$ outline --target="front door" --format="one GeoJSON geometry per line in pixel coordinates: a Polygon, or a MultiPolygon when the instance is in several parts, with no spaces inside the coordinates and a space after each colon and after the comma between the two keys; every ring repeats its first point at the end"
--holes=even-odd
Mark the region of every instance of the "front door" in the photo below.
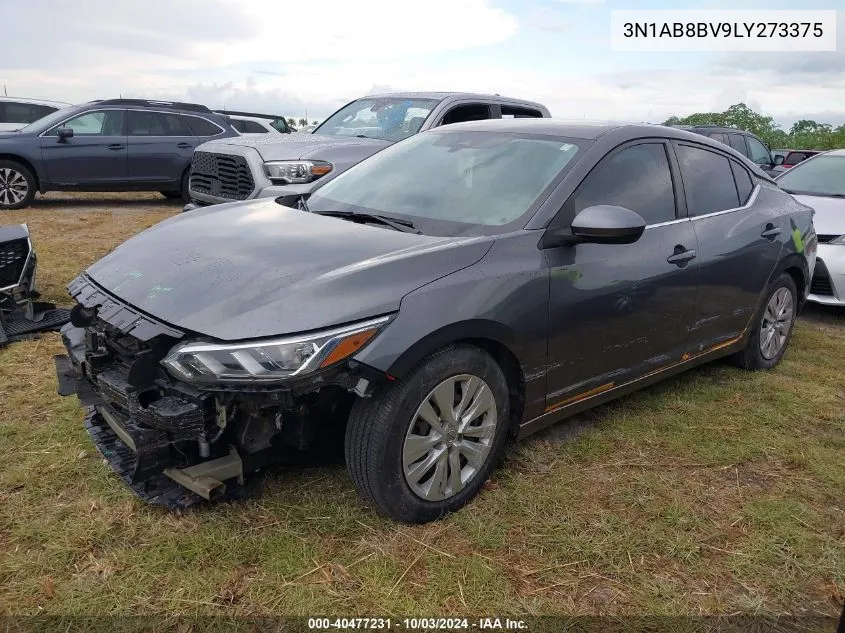
{"type": "Polygon", "coordinates": [[[54,188],[72,187],[106,187],[126,182],[127,176],[127,142],[124,126],[124,111],[120,110],[87,111],[53,128],[41,137],[41,151],[48,180],[54,188]],[[60,139],[56,131],[61,128],[71,128],[74,133],[72,138],[60,139]]]}
{"type": "Polygon", "coordinates": [[[600,204],[622,206],[639,213],[648,225],[640,239],[632,244],[581,244],[545,250],[551,271],[547,387],[547,409],[554,409],[592,394],[600,393],[677,361],[683,352],[688,328],[692,322],[698,281],[697,242],[689,219],[679,216],[677,205],[677,178],[670,167],[668,145],[662,141],[638,142],[617,149],[590,172],[551,225],[566,226],[581,209],[600,204]]]}

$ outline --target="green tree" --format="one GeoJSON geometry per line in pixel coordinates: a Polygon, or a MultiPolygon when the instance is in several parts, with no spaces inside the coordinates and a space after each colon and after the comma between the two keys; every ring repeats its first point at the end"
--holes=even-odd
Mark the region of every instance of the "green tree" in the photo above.
{"type": "Polygon", "coordinates": [[[305,118],[300,118],[298,122],[300,127],[302,127],[306,126],[308,122],[307,121],[305,118]]]}
{"type": "Polygon", "coordinates": [[[316,120],[312,120],[312,125],[315,125],[315,127],[318,123],[318,121],[316,120]]]}
{"type": "Polygon", "coordinates": [[[295,118],[291,117],[286,119],[289,126],[293,127],[296,125],[296,121],[295,118]]]}

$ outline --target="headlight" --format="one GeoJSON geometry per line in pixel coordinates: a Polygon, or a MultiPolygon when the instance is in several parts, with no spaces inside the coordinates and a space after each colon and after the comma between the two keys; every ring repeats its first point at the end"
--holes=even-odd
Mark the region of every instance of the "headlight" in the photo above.
{"type": "Polygon", "coordinates": [[[333,168],[332,164],[324,161],[314,161],[304,160],[302,161],[275,161],[264,163],[264,171],[268,178],[275,184],[297,184],[310,182],[330,172],[333,168]]]}
{"type": "Polygon", "coordinates": [[[185,343],[175,346],[161,362],[174,377],[191,383],[204,384],[258,382],[280,382],[292,376],[303,375],[334,364],[354,354],[375,336],[391,318],[387,316],[351,325],[306,335],[234,344],[185,343]]]}

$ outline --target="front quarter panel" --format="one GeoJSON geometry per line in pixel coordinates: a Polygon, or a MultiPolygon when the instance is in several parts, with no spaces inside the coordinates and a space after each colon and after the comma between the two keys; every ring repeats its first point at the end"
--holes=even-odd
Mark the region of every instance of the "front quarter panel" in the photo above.
{"type": "Polygon", "coordinates": [[[548,318],[549,271],[538,245],[540,231],[522,231],[496,240],[484,258],[477,263],[419,288],[402,299],[397,317],[373,342],[356,355],[356,360],[396,377],[405,376],[428,354],[458,340],[487,339],[505,346],[518,361],[524,385],[525,405],[522,420],[541,414],[545,401],[545,388],[548,318]]]}

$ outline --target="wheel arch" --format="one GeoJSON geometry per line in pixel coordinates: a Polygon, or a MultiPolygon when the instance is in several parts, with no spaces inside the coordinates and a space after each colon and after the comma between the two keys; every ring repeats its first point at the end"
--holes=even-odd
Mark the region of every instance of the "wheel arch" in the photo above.
{"type": "Polygon", "coordinates": [[[799,307],[803,304],[807,296],[810,280],[809,268],[806,259],[803,254],[793,252],[783,257],[773,271],[769,279],[767,286],[782,273],[786,273],[790,275],[794,281],[799,294],[799,307]]]}
{"type": "Polygon", "coordinates": [[[22,156],[16,154],[0,153],[0,160],[4,160],[19,163],[29,171],[35,180],[36,190],[43,192],[41,185],[41,177],[35,165],[30,161],[22,156]]]}
{"type": "Polygon", "coordinates": [[[481,319],[475,319],[447,325],[428,334],[409,347],[390,367],[387,373],[394,377],[402,377],[427,356],[445,347],[452,345],[470,345],[483,350],[492,356],[504,373],[508,385],[509,395],[510,433],[515,435],[522,417],[525,404],[525,380],[522,362],[512,349],[515,336],[511,330],[502,324],[481,319]]]}

